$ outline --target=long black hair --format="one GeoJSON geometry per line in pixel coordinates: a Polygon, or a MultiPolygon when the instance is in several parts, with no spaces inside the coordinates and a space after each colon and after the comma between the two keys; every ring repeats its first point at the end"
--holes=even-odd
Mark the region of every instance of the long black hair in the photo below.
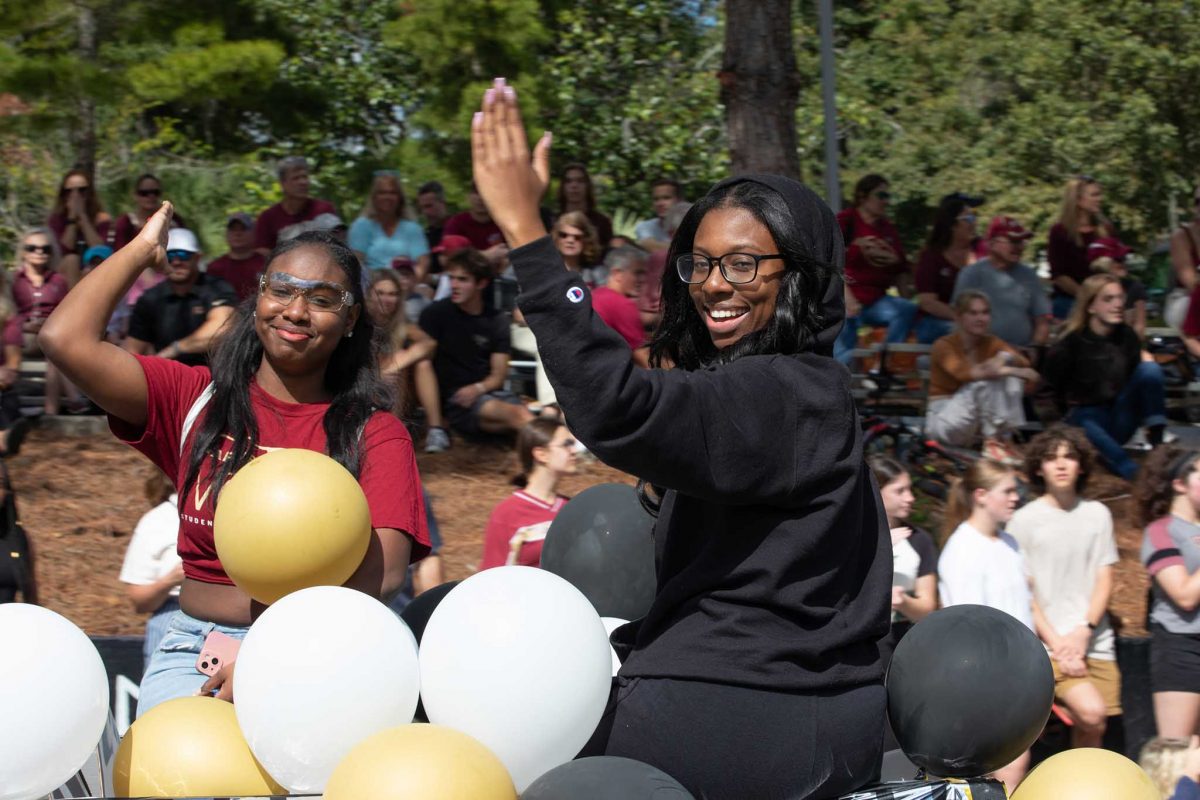
{"type": "MultiPolygon", "coordinates": [[[[691,208],[682,221],[669,249],[662,285],[663,318],[650,343],[651,362],[655,367],[669,363],[686,370],[695,370],[713,363],[727,363],[745,355],[798,353],[811,348],[826,321],[823,308],[823,299],[833,279],[839,275],[839,265],[832,260],[821,259],[810,242],[814,238],[801,230],[804,223],[813,224],[816,220],[801,220],[778,191],[758,180],[720,183],[691,208]],[[695,234],[704,216],[716,208],[738,208],[748,210],[768,229],[784,259],[786,269],[780,282],[774,312],[766,326],[745,336],[736,343],[718,351],[691,297],[689,286],[677,276],[675,265],[678,256],[692,252],[695,234]]],[[[829,222],[837,233],[830,213],[829,222]]]]}
{"type": "MultiPolygon", "coordinates": [[[[265,354],[255,328],[254,310],[258,298],[256,294],[243,303],[236,312],[229,331],[221,337],[210,359],[214,392],[203,414],[191,449],[187,474],[179,493],[186,494],[197,480],[204,462],[209,461],[212,489],[209,502],[214,503],[224,483],[254,457],[259,431],[250,396],[250,386],[265,354]],[[220,460],[221,443],[227,434],[233,441],[227,460],[220,460]]],[[[379,376],[373,344],[375,330],[369,314],[361,310],[350,336],[341,338],[326,367],[324,385],[333,398],[323,420],[327,454],[357,478],[362,466],[362,433],[369,418],[376,410],[392,408],[393,396],[379,376]]],[[[303,247],[319,248],[342,269],[356,305],[363,309],[362,266],[353,252],[342,242],[326,232],[306,232],[275,247],[263,270],[268,275],[272,264],[280,256],[303,247]]]]}
{"type": "Polygon", "coordinates": [[[924,248],[934,253],[943,250],[950,245],[953,237],[953,230],[962,212],[970,208],[964,196],[957,194],[951,194],[942,198],[935,213],[932,226],[924,248]]]}

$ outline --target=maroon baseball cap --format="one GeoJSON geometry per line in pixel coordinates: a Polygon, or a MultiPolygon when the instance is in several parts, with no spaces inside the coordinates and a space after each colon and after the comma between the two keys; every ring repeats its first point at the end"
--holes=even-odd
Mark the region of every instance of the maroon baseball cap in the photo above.
{"type": "Polygon", "coordinates": [[[1133,250],[1126,246],[1115,237],[1102,237],[1092,242],[1088,247],[1088,261],[1092,262],[1105,257],[1118,261],[1123,261],[1128,254],[1133,250]]]}
{"type": "Polygon", "coordinates": [[[467,237],[453,234],[444,235],[438,245],[432,248],[432,252],[437,253],[441,253],[452,254],[461,250],[470,248],[473,246],[471,241],[467,237]]]}
{"type": "Polygon", "coordinates": [[[989,240],[1000,237],[1007,238],[1014,241],[1023,241],[1032,237],[1032,233],[1025,228],[1014,218],[1007,216],[994,216],[989,225],[985,238],[989,240]]]}

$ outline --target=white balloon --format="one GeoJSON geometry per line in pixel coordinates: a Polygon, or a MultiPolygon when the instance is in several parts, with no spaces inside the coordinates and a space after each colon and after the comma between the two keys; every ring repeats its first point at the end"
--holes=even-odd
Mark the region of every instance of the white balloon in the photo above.
{"type": "MultiPolygon", "coordinates": [[[[606,634],[610,637],[613,631],[622,625],[627,624],[628,620],[619,619],[614,617],[600,617],[605,629],[606,634]]],[[[614,648],[612,648],[610,643],[611,662],[612,670],[612,676],[616,677],[621,666],[621,662],[614,648]]]]}
{"type": "Polygon", "coordinates": [[[321,586],[289,594],[272,605],[252,625],[239,651],[234,672],[235,707],[239,725],[255,757],[273,778],[294,793],[319,793],[342,758],[362,740],[380,731],[412,721],[421,689],[416,640],[406,624],[382,603],[364,593],[341,587],[321,586]]]}
{"type": "Polygon", "coordinates": [[[453,727],[474,737],[496,754],[509,770],[519,793],[550,769],[574,758],[591,736],[606,707],[611,683],[611,656],[604,627],[590,601],[566,580],[546,571],[530,567],[512,566],[489,569],[465,579],[441,601],[431,617],[422,639],[420,655],[423,703],[430,722],[453,727]]]}
{"type": "Polygon", "coordinates": [[[0,800],[30,800],[43,797],[71,778],[84,764],[95,749],[108,718],[109,702],[108,676],[100,656],[93,643],[76,625],[54,612],[36,605],[0,604],[0,640],[3,644],[0,670],[0,800]]]}

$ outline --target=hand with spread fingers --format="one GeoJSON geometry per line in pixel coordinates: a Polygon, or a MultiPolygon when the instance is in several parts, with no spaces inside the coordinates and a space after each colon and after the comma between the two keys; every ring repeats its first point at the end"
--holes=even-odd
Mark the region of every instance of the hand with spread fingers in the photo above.
{"type": "Polygon", "coordinates": [[[526,132],[520,114],[515,91],[503,78],[497,78],[493,86],[485,92],[480,111],[473,116],[471,136],[474,180],[477,188],[493,220],[500,229],[512,249],[546,236],[546,231],[539,212],[539,203],[549,183],[549,150],[551,138],[549,132],[545,133],[535,147],[531,159],[526,132]]]}

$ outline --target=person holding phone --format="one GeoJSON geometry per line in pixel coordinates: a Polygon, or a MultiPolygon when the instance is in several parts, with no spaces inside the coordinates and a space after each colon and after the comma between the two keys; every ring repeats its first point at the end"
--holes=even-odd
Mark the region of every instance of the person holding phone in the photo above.
{"type": "Polygon", "coordinates": [[[537,212],[549,177],[549,135],[537,145],[532,164],[513,89],[499,78],[472,121],[474,181],[506,240],[521,289],[519,301],[573,435],[602,461],[662,489],[656,530],[657,594],[646,616],[614,631],[612,639],[623,662],[606,712],[584,754],[632,757],[666,771],[699,798],[832,797],[859,788],[879,773],[886,702],[877,641],[888,632],[893,558],[884,510],[863,457],[860,428],[845,369],[829,356],[842,322],[841,239],[834,215],[812,190],[779,175],[744,175],[721,181],[686,214],[671,244],[661,298],[665,316],[650,345],[652,369],[634,369],[626,342],[597,316],[581,275],[566,269],[537,212]]]}
{"type": "Polygon", "coordinates": [[[379,378],[372,344],[374,326],[363,310],[362,266],[351,250],[327,233],[305,233],[278,246],[270,256],[255,299],[242,305],[229,321],[207,367],[190,367],[162,357],[136,355],[104,341],[104,327],[114,307],[147,265],[164,265],[172,207],[165,202],[135,238],[70,292],[43,326],[38,338],[47,357],[108,413],[111,430],[171,476],[179,495],[179,551],[185,574],[176,611],[142,681],[138,714],[166,700],[205,692],[231,701],[234,664],[226,658],[212,677],[199,672],[197,661],[211,632],[239,639],[262,608],[229,580],[214,546],[212,519],[221,488],[250,459],[275,448],[304,448],[326,453],[355,475],[367,498],[373,529],[366,557],[346,585],[384,600],[403,585],[410,561],[424,557],[430,546],[411,436],[391,411],[392,399],[379,378]]]}

